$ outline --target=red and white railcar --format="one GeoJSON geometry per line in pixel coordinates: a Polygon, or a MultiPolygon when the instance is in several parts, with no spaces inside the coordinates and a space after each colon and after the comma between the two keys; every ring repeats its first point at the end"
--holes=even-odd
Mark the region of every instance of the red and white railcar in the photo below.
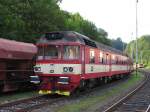
{"type": "Polygon", "coordinates": [[[90,86],[99,80],[106,80],[115,76],[129,74],[132,70],[132,62],[130,58],[126,55],[119,51],[112,48],[96,42],[92,40],[87,37],[76,32],[69,31],[65,31],[63,32],[57,32],[45,33],[40,39],[37,44],[38,48],[38,51],[36,65],[34,68],[35,73],[39,77],[33,76],[32,78],[32,82],[40,82],[40,89],[39,93],[44,94],[48,94],[55,93],[65,95],[71,95],[69,94],[73,92],[78,88],[84,88],[88,86],[90,86]]]}

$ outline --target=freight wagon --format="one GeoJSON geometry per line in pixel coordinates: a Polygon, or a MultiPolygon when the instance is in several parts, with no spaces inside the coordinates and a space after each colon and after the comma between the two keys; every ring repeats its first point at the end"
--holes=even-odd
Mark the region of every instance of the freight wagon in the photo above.
{"type": "Polygon", "coordinates": [[[0,91],[5,92],[17,90],[17,89],[27,87],[30,82],[30,75],[33,75],[33,58],[37,52],[37,49],[35,45],[27,43],[20,42],[4,39],[1,38],[0,41],[0,91]]]}

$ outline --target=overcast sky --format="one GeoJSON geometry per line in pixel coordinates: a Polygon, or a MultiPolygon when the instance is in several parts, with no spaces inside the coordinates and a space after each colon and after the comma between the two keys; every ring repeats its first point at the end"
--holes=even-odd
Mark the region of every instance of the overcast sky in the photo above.
{"type": "MultiPolygon", "coordinates": [[[[97,27],[102,28],[106,31],[108,32],[108,38],[114,38],[121,37],[123,41],[128,42],[134,39],[135,39],[135,8],[136,0],[63,0],[60,6],[61,8],[62,9],[72,13],[79,12],[81,16],[85,17],[84,18],[89,20],[93,22],[97,27]]],[[[150,0],[139,0],[138,5],[138,36],[139,36],[146,34],[150,34],[150,0]]]]}

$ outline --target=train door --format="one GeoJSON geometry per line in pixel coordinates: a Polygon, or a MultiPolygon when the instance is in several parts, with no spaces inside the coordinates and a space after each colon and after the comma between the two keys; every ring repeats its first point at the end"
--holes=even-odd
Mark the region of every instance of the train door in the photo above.
{"type": "Polygon", "coordinates": [[[85,50],[85,74],[90,74],[94,73],[95,69],[94,70],[95,60],[95,52],[94,48],[92,48],[86,47],[85,50]]]}
{"type": "Polygon", "coordinates": [[[105,68],[106,67],[104,63],[104,51],[100,50],[99,55],[99,62],[101,66],[100,68],[100,72],[105,72],[106,71],[105,68]]]}
{"type": "Polygon", "coordinates": [[[107,57],[105,52],[103,52],[103,68],[105,73],[106,71],[106,67],[107,61],[107,57]]]}
{"type": "Polygon", "coordinates": [[[86,53],[85,50],[86,52],[85,48],[86,50],[85,46],[81,46],[80,55],[81,53],[80,57],[81,55],[81,65],[82,63],[81,68],[82,72],[81,73],[82,75],[85,74],[85,55],[86,53]]]}
{"type": "Polygon", "coordinates": [[[111,58],[110,54],[107,53],[106,56],[107,64],[107,68],[106,66],[107,71],[109,74],[110,76],[111,74],[111,58]]]}

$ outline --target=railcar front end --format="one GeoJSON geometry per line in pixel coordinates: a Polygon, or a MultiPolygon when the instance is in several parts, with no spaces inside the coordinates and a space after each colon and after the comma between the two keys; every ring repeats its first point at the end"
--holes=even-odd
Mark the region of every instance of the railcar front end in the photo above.
{"type": "Polygon", "coordinates": [[[36,65],[34,68],[35,73],[37,74],[40,80],[40,88],[39,93],[42,94],[51,94],[55,93],[63,95],[70,95],[71,92],[77,88],[80,83],[81,69],[80,51],[81,47],[79,44],[39,44],[38,47],[38,53],[37,58],[36,65]]]}

